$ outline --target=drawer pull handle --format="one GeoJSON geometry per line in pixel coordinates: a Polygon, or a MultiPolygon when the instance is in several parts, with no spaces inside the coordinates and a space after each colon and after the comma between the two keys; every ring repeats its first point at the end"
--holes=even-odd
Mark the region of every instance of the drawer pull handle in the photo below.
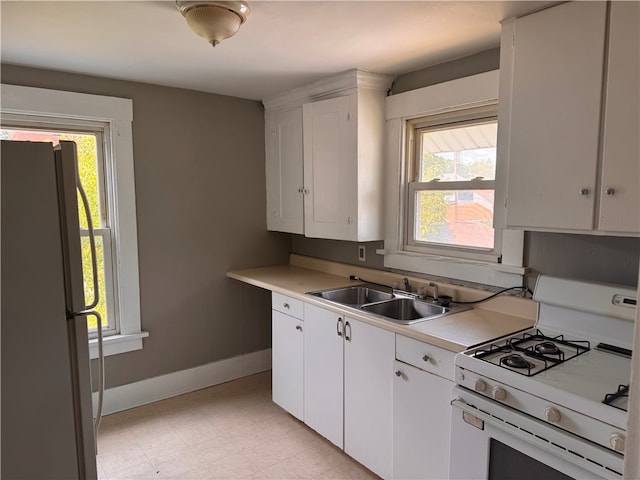
{"type": "Polygon", "coordinates": [[[429,356],[425,354],[426,355],[423,355],[422,359],[424,360],[422,361],[428,362],[430,361],[430,357],[429,356]]]}
{"type": "Polygon", "coordinates": [[[341,337],[343,336],[343,323],[342,318],[339,317],[337,321],[337,335],[341,337]]]}
{"type": "Polygon", "coordinates": [[[290,305],[287,303],[283,303],[283,307],[287,309],[290,309],[290,305]]]}

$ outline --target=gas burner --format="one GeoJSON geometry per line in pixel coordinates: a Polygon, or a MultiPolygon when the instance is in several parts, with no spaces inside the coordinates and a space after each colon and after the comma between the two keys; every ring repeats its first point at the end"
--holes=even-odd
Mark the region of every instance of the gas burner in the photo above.
{"type": "Polygon", "coordinates": [[[520,355],[515,353],[501,358],[500,363],[504,365],[512,368],[525,369],[525,368],[530,369],[534,367],[534,365],[526,360],[520,355]]]}
{"type": "Polygon", "coordinates": [[[534,347],[535,351],[543,355],[556,355],[561,352],[557,345],[549,341],[545,341],[538,344],[534,347]]]}

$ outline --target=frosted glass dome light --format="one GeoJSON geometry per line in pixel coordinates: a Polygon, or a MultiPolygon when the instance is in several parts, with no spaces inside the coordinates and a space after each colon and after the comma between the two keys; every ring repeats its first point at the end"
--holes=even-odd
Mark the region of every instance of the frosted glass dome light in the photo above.
{"type": "Polygon", "coordinates": [[[188,25],[194,33],[205,38],[214,47],[220,43],[221,41],[234,35],[245,21],[250,12],[250,10],[246,2],[242,1],[176,1],[176,5],[179,10],[186,20],[188,25]]]}

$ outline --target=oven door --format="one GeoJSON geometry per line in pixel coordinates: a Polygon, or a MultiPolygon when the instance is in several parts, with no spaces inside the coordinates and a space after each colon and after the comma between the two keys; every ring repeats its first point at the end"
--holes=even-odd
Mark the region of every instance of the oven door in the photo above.
{"type": "Polygon", "coordinates": [[[532,479],[559,480],[576,479],[622,479],[623,457],[616,453],[488,399],[456,386],[453,401],[450,462],[450,479],[481,479],[486,480],[517,479],[521,480],[532,479]]]}

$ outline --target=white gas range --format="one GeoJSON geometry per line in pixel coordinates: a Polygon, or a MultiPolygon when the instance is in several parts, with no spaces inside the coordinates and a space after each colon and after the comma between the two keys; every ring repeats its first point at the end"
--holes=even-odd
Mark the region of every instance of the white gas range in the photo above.
{"type": "Polygon", "coordinates": [[[470,350],[456,356],[456,386],[454,393],[450,477],[455,478],[530,478],[592,478],[621,478],[627,418],[626,405],[636,304],[636,291],[627,287],[588,283],[540,275],[533,298],[540,304],[535,328],[470,350]]]}

